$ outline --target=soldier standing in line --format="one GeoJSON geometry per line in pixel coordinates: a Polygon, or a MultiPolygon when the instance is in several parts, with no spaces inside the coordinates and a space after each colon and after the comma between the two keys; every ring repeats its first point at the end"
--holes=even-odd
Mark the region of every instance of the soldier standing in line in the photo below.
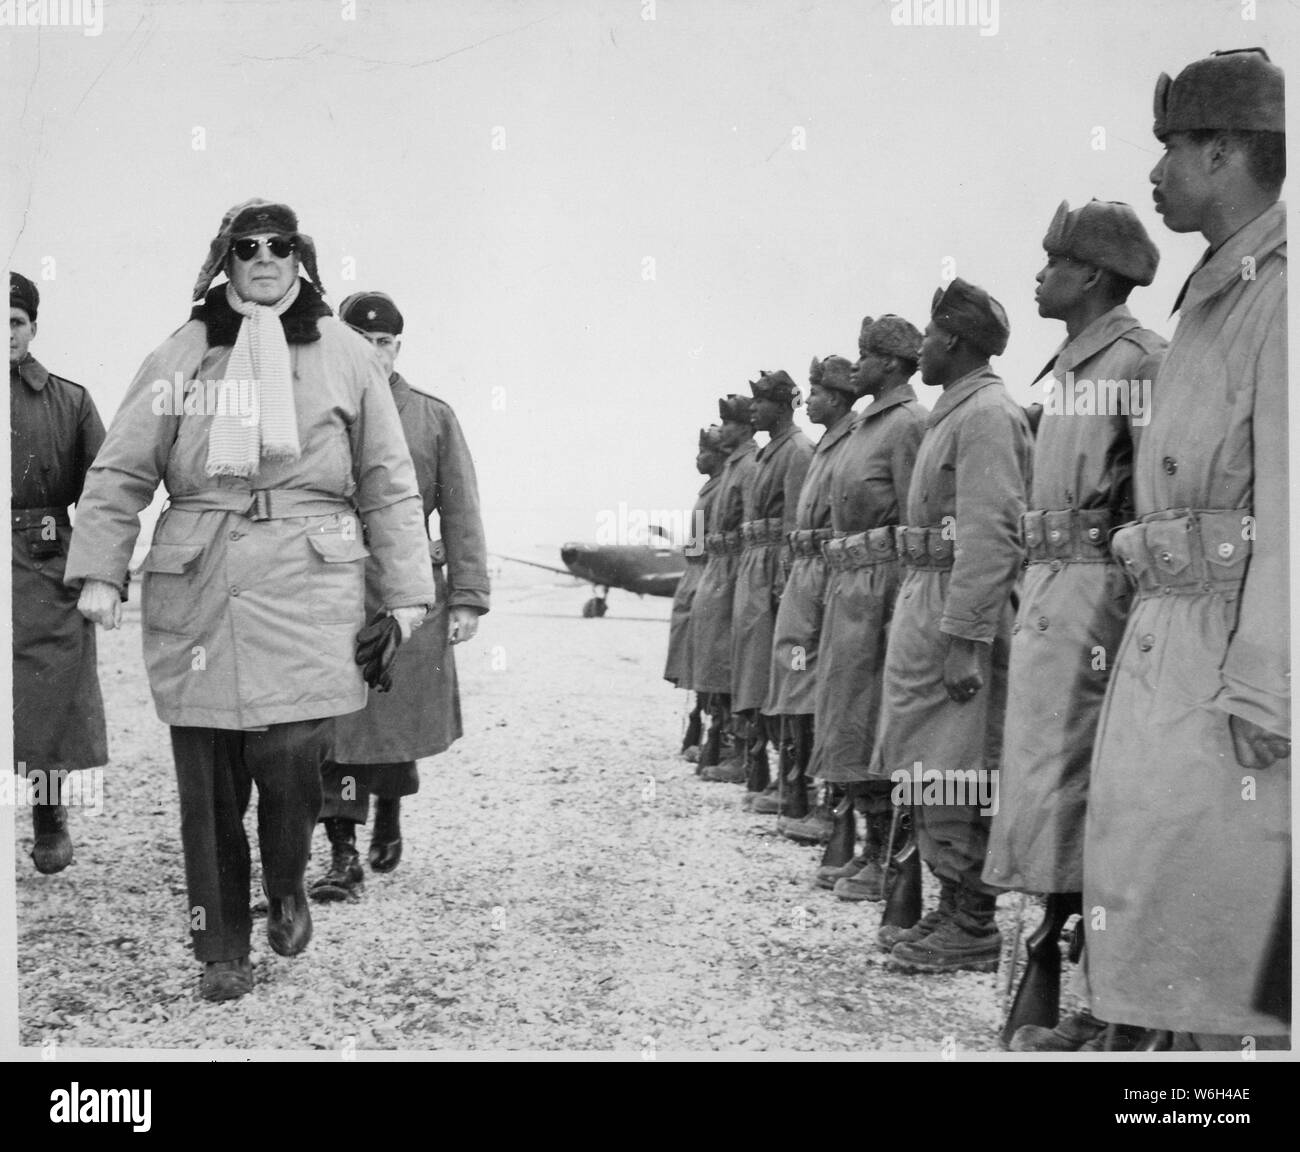
{"type": "MultiPolygon", "coordinates": [[[[393,688],[387,692],[370,691],[365,709],[336,719],[333,754],[322,770],[323,800],[320,816],[332,848],[331,868],[311,888],[310,896],[317,901],[348,899],[364,880],[354,838],[356,825],[367,823],[370,794],[376,797],[375,820],[367,857],[372,871],[390,873],[400,862],[403,844],[400,826],[400,799],[419,790],[417,760],[442,753],[463,734],[453,646],[471,640],[477,632],[478,617],[489,609],[489,582],[474,463],[454,411],[445,401],[412,387],[395,369],[405,320],[393,300],[382,292],[362,292],[346,298],[339,307],[339,316],[372,344],[389,385],[415,469],[427,534],[430,516],[437,512],[440,538],[429,542],[430,567],[438,602],[420,629],[399,650],[393,664],[393,688]]],[[[383,607],[378,571],[367,565],[367,618],[383,607]]]]}
{"type": "Polygon", "coordinates": [[[1089,934],[1084,958],[1092,1012],[1101,1019],[1174,1032],[1174,1049],[1243,1051],[1243,1047],[1287,1048],[1289,1025],[1255,1005],[1255,986],[1269,943],[1280,893],[1289,905],[1290,812],[1289,535],[1286,214],[1279,197],[1285,176],[1284,75],[1262,50],[1215,53],[1156,83],[1154,132],[1166,149],[1150,175],[1157,212],[1175,233],[1201,232],[1210,246],[1178,296],[1179,322],[1160,371],[1157,404],[1139,443],[1134,473],[1137,522],[1116,532],[1111,546],[1138,585],[1098,725],[1086,820],[1083,879],[1089,934]]]}
{"type": "Polygon", "coordinates": [[[36,334],[39,293],[35,283],[15,272],[10,273],[11,529],[12,546],[13,716],[15,771],[27,777],[33,790],[34,866],[43,874],[59,873],[73,861],[73,848],[61,786],[67,772],[105,765],[108,759],[104,709],[97,673],[95,626],[77,613],[77,594],[62,583],[71,534],[68,506],[80,500],[85,475],[104,440],[104,429],[92,398],[85,388],[49,372],[30,354],[29,345],[36,334]]]}
{"type": "MultiPolygon", "coordinates": [[[[1022,523],[1027,565],[1012,641],[998,810],[993,819],[984,879],[995,886],[1048,895],[1040,946],[1054,948],[1066,919],[1081,912],[1083,832],[1093,740],[1114,654],[1118,649],[1130,598],[1126,575],[1109,550],[1110,531],[1132,519],[1133,447],[1151,413],[1152,388],[1167,341],[1139,324],[1125,304],[1133,288],[1153,282],[1160,255],[1131,206],[1094,200],[1073,212],[1061,203],[1042,242],[1048,259],[1037,277],[1036,303],[1041,316],[1066,323],[1066,339],[1039,377],[1054,376],[1036,435],[1030,502],[1022,523]]],[[[1013,1050],[1070,1051],[1097,1040],[1106,1025],[1083,1011],[1050,1028],[1027,1024],[1012,1039],[1013,1050]]]]}
{"type": "MultiPolygon", "coordinates": [[[[901,555],[906,567],[889,632],[882,718],[872,765],[872,775],[901,782],[935,771],[948,785],[967,780],[989,784],[1000,762],[1013,591],[1023,556],[1018,532],[1031,466],[1031,441],[1027,420],[987,361],[1005,350],[1010,330],[1003,307],[984,290],[959,278],[935,292],[919,359],[923,382],[944,389],[929,417],[910,483],[905,528],[898,528],[901,555]]],[[[912,810],[921,857],[936,874],[942,890],[938,907],[908,930],[883,925],[878,936],[896,966],[915,971],[994,970],[1002,944],[994,918],[996,890],[982,880],[991,811],[981,803],[978,786],[975,798],[944,788],[943,803],[915,803],[912,810]]]]}
{"type": "MultiPolygon", "coordinates": [[[[698,494],[692,513],[690,533],[684,552],[686,567],[674,595],[670,621],[669,643],[664,678],[675,686],[691,690],[692,682],[691,613],[692,605],[705,565],[704,539],[713,497],[718,488],[724,461],[721,445],[721,427],[714,425],[700,430],[695,464],[698,473],[707,477],[698,494]]],[[[704,695],[697,692],[682,746],[682,754],[689,760],[698,760],[703,725],[704,695]]]]}
{"type": "Polygon", "coordinates": [[[718,401],[721,424],[721,449],[726,459],[710,509],[705,539],[706,561],[691,612],[692,688],[707,695],[710,720],[709,730],[696,769],[702,779],[741,783],[744,779],[743,762],[739,756],[722,759],[723,737],[733,726],[731,710],[732,670],[732,615],[746,491],[753,479],[757,448],[753,439],[754,404],[750,397],[732,394],[718,401]]]}
{"type": "Polygon", "coordinates": [[[830,575],[824,620],[822,661],[817,696],[818,733],[809,773],[826,784],[850,789],[854,803],[837,818],[854,821],[853,807],[862,811],[866,827],[862,852],[846,864],[820,867],[816,882],[844,900],[881,900],[891,808],[889,783],[871,778],[869,772],[883,692],[886,643],[900,579],[894,532],[906,500],[926,417],[910,382],[917,370],[922,334],[904,318],[892,314],[863,322],[853,380],[858,393],[873,398],[859,416],[832,468],[830,509],[834,538],[824,546],[830,575]]]}
{"type": "Polygon", "coordinates": [[[738,717],[746,747],[745,776],[749,792],[764,792],[770,780],[767,756],[768,728],[760,711],[767,697],[776,611],[790,562],[788,535],[795,527],[799,492],[812,457],[813,445],[793,423],[794,412],[801,402],[800,390],[786,372],[764,373],[750,386],[755,400],[754,421],[757,430],[769,433],[769,442],[758,451],[753,481],[746,492],[742,536],[744,548],[737,573],[732,622],[732,709],[738,717]]]}
{"type": "MultiPolygon", "coordinates": [[[[796,528],[786,536],[793,557],[777,612],[772,649],[769,693],[762,711],[769,726],[777,725],[780,733],[777,786],[761,793],[746,792],[751,811],[760,814],[780,814],[802,820],[808,813],[806,771],[814,740],[814,703],[819,674],[818,659],[826,585],[826,569],[821,546],[830,536],[829,478],[832,462],[851,429],[855,390],[850,380],[852,364],[837,355],[813,360],[810,368],[809,419],[824,428],[805,476],[796,508],[796,528]]],[[[794,839],[806,838],[797,830],[784,829],[794,839]]]]}

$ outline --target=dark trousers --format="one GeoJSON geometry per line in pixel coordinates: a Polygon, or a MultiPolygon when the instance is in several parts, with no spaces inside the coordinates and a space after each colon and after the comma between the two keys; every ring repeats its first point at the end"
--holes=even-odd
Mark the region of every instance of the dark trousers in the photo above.
{"type": "Polygon", "coordinates": [[[343,764],[327,761],[321,771],[323,799],[319,819],[342,818],[361,825],[367,822],[371,794],[380,799],[397,799],[417,792],[419,784],[418,772],[414,761],[365,765],[343,764]]]}
{"type": "Polygon", "coordinates": [[[321,803],[321,768],[333,743],[331,718],[272,725],[262,732],[186,727],[170,728],[178,782],[192,940],[197,958],[205,962],[235,959],[250,953],[250,851],[243,823],[254,781],[258,788],[258,835],[264,887],[268,897],[284,897],[301,889],[310,855],[311,837],[321,803]]]}

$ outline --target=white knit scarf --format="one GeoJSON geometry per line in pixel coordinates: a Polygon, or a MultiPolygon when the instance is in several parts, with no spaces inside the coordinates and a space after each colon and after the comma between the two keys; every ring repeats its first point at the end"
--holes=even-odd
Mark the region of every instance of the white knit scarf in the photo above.
{"type": "Polygon", "coordinates": [[[297,278],[279,302],[269,306],[242,300],[228,283],[225,296],[232,309],[243,317],[227,366],[226,379],[234,382],[232,394],[248,395],[250,387],[254,400],[251,413],[234,411],[229,407],[212,416],[206,472],[210,476],[226,475],[249,478],[257,469],[260,459],[279,462],[296,461],[301,453],[294,402],[290,351],[280,319],[300,293],[297,278]]]}

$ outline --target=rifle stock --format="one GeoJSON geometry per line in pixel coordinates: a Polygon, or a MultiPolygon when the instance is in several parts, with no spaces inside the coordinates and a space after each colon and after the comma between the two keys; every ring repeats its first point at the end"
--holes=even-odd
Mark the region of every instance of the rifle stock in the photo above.
{"type": "MultiPolygon", "coordinates": [[[[1026,968],[1014,998],[1001,1034],[1002,1043],[1008,1046],[1017,1029],[1026,1025],[1035,1025],[1050,1029],[1055,1027],[1059,1021],[1061,958],[1060,935],[1069,917],[1081,909],[1081,895],[1076,893],[1054,893],[1047,896],[1044,916],[1039,926],[1026,942],[1026,968]]],[[[1019,930],[1008,966],[1013,977],[1017,961],[1019,930]]],[[[1030,898],[1023,896],[1018,921],[1023,921],[1024,902],[1030,898]]]]}
{"type": "Polygon", "coordinates": [[[825,849],[821,863],[825,867],[840,867],[853,859],[856,845],[856,823],[852,796],[850,790],[845,788],[838,803],[833,810],[833,831],[825,849]]]}
{"type": "Polygon", "coordinates": [[[884,882],[886,902],[880,925],[910,928],[920,920],[922,904],[922,877],[919,850],[914,831],[909,828],[908,839],[896,855],[893,851],[897,826],[900,821],[901,806],[896,806],[891,826],[887,849],[884,882]]]}

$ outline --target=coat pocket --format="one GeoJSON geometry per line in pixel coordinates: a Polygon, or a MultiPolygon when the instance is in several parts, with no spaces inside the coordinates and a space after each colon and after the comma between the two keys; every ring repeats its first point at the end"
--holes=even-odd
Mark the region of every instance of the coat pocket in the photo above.
{"type": "Polygon", "coordinates": [[[168,544],[154,542],[140,567],[143,573],[142,596],[142,617],[144,630],[183,633],[197,613],[199,587],[198,572],[200,559],[204,549],[202,544],[168,544]]]}
{"type": "Polygon", "coordinates": [[[371,555],[357,535],[346,536],[341,533],[316,533],[306,537],[314,555],[310,600],[313,618],[320,623],[349,624],[359,628],[364,624],[365,561],[371,555]]]}

